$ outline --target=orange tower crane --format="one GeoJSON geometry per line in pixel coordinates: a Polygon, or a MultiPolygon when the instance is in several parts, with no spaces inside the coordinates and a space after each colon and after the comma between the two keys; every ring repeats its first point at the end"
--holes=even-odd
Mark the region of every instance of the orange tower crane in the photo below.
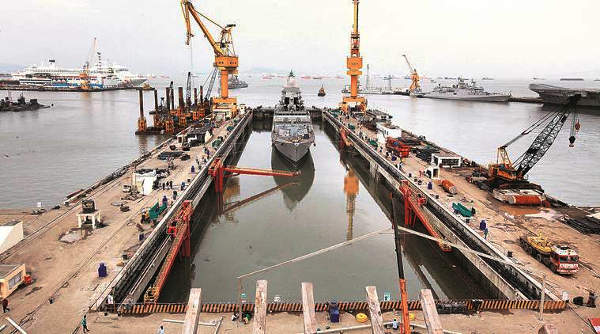
{"type": "Polygon", "coordinates": [[[190,20],[190,14],[196,22],[213,49],[215,56],[215,61],[214,65],[220,72],[220,96],[212,99],[212,113],[223,113],[228,117],[234,117],[237,113],[237,101],[235,97],[229,97],[228,92],[228,78],[229,74],[238,74],[237,69],[239,64],[238,57],[235,53],[231,31],[235,24],[229,24],[223,27],[204,15],[197,11],[190,0],[181,0],[181,4],[187,32],[186,41],[186,45],[189,45],[190,40],[193,36],[190,20]],[[221,29],[219,39],[217,42],[202,21],[201,17],[215,25],[221,29]]]}
{"type": "Polygon", "coordinates": [[[79,77],[81,81],[81,86],[80,84],[81,89],[85,90],[89,90],[91,89],[90,78],[90,67],[92,62],[92,58],[94,54],[96,46],[96,38],[94,38],[93,41],[88,57],[88,58],[85,63],[82,70],[79,74],[79,77]]]}
{"type": "Polygon", "coordinates": [[[366,99],[362,96],[358,96],[358,79],[362,72],[363,60],[360,54],[360,37],[358,25],[358,10],[359,0],[353,0],[354,8],[354,14],[353,29],[351,34],[350,55],[346,60],[348,72],[347,73],[350,77],[351,81],[350,90],[350,96],[344,96],[342,101],[340,104],[340,109],[346,114],[350,114],[354,112],[364,113],[366,111],[367,103],[366,99]]]}

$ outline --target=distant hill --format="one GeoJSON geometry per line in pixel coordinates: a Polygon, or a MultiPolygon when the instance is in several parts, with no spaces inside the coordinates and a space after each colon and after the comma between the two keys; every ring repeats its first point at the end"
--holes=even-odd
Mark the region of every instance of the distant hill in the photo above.
{"type": "Polygon", "coordinates": [[[23,65],[4,63],[0,63],[0,72],[8,72],[8,73],[17,71],[21,70],[27,66],[21,66],[23,65]]]}

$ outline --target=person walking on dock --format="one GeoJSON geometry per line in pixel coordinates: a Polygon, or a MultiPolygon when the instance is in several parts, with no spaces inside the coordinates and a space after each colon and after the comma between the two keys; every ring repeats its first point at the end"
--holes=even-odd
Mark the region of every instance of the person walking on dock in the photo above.
{"type": "Polygon", "coordinates": [[[489,230],[487,226],[486,226],[484,230],[484,238],[487,240],[489,232],[489,230]]]}
{"type": "Polygon", "coordinates": [[[158,329],[156,333],[159,334],[165,334],[164,328],[162,324],[159,329],[158,329]]]}
{"type": "Polygon", "coordinates": [[[398,330],[399,328],[399,323],[395,318],[392,323],[392,329],[394,330],[398,330]]]}
{"type": "Polygon", "coordinates": [[[90,331],[87,326],[87,320],[86,315],[84,315],[81,321],[81,325],[82,327],[83,333],[90,332],[90,331]]]}
{"type": "Polygon", "coordinates": [[[2,301],[3,312],[6,313],[8,310],[10,313],[10,310],[8,306],[9,304],[9,302],[7,298],[4,298],[2,301]]]}

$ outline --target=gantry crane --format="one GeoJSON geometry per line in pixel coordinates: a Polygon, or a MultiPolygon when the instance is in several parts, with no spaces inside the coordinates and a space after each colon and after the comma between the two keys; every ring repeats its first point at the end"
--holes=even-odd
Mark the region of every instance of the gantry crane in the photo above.
{"type": "Polygon", "coordinates": [[[96,44],[96,38],[94,38],[93,41],[91,48],[85,63],[79,75],[79,77],[81,81],[80,87],[84,90],[89,90],[91,89],[90,78],[90,67],[93,60],[92,59],[95,52],[96,44]]]}
{"type": "Polygon", "coordinates": [[[342,101],[340,104],[340,108],[345,114],[358,113],[366,113],[367,101],[364,97],[358,95],[358,83],[359,77],[362,73],[361,71],[363,64],[363,60],[360,54],[360,37],[358,25],[358,10],[359,0],[353,0],[354,8],[354,16],[353,29],[351,35],[350,55],[347,59],[347,66],[348,70],[347,73],[350,77],[351,81],[350,90],[350,96],[344,96],[342,101]]]}
{"type": "Polygon", "coordinates": [[[421,91],[420,82],[420,78],[417,72],[413,67],[407,57],[406,54],[402,54],[402,55],[405,59],[410,71],[411,82],[411,86],[409,88],[409,92],[414,95],[415,94],[420,92],[421,91]]]}
{"type": "MultiPolygon", "coordinates": [[[[574,111],[581,96],[580,94],[575,94],[567,99],[561,106],[546,115],[529,127],[516,137],[498,148],[497,155],[497,163],[489,165],[489,177],[492,187],[501,187],[505,185],[514,186],[518,187],[519,183],[526,183],[526,175],[540,160],[550,148],[570,114],[574,111]],[[547,122],[528,149],[518,158],[513,163],[506,152],[507,147],[531,132],[545,124],[547,122]]],[[[571,148],[575,140],[575,135],[580,126],[577,115],[573,119],[569,140],[571,148]]]]}
{"type": "Polygon", "coordinates": [[[237,113],[237,101],[235,97],[229,97],[228,92],[228,76],[231,74],[238,74],[237,69],[239,64],[238,59],[233,46],[232,33],[232,29],[236,24],[229,24],[223,27],[204,15],[197,11],[190,0],[181,0],[181,6],[187,31],[186,40],[186,45],[189,45],[190,40],[193,36],[190,20],[190,14],[196,22],[213,49],[215,56],[215,61],[214,65],[220,72],[220,96],[212,99],[211,108],[211,112],[218,114],[223,114],[227,117],[234,117],[237,113]],[[212,35],[202,21],[201,17],[215,25],[221,29],[219,40],[215,40],[212,35]]]}

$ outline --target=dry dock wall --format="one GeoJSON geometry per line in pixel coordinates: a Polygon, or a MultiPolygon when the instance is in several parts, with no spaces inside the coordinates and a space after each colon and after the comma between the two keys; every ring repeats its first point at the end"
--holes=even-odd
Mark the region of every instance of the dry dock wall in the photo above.
{"type": "MultiPolygon", "coordinates": [[[[422,190],[415,182],[380,155],[369,145],[359,138],[355,132],[346,127],[328,111],[323,111],[323,119],[337,131],[342,127],[346,128],[349,139],[358,153],[370,163],[370,171],[376,179],[383,177],[395,191],[400,188],[400,182],[406,180],[413,189],[427,198],[427,209],[431,215],[437,218],[434,222],[440,231],[448,240],[480,252],[488,254],[501,259],[506,262],[510,262],[509,258],[495,248],[478,234],[467,226],[447,208],[428,193],[422,190]]],[[[481,283],[486,284],[489,290],[496,293],[496,298],[521,299],[540,299],[542,289],[541,284],[519,269],[507,264],[483,258],[473,253],[459,250],[464,257],[467,267],[476,278],[480,278],[481,283]]],[[[546,289],[546,296],[550,301],[559,299],[546,289]]]]}
{"type": "Polygon", "coordinates": [[[93,311],[101,310],[109,293],[114,290],[115,303],[121,303],[127,298],[131,298],[133,303],[140,297],[166,255],[164,241],[166,237],[166,225],[178,211],[183,201],[192,200],[194,208],[212,183],[212,178],[208,174],[208,169],[216,157],[224,158],[231,153],[237,142],[252,120],[252,113],[247,111],[241,118],[235,127],[229,134],[208,161],[201,169],[181,196],[176,200],[151,233],[121,271],[97,299],[91,307],[93,311]]]}

